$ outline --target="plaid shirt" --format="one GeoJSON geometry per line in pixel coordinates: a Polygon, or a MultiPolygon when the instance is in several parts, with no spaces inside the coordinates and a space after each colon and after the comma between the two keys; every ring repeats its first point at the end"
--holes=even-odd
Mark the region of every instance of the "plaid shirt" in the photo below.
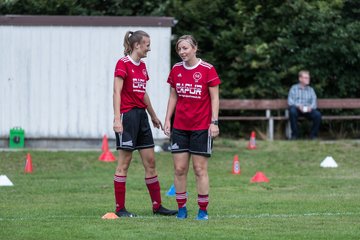
{"type": "Polygon", "coordinates": [[[288,105],[291,106],[301,106],[299,105],[311,107],[311,109],[316,109],[317,107],[317,97],[312,87],[308,86],[302,87],[299,83],[292,86],[289,92],[288,99],[288,105]]]}

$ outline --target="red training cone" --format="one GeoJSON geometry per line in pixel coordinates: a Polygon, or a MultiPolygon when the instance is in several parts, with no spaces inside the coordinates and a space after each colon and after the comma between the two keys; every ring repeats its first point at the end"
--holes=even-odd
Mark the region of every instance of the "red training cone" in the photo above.
{"type": "Polygon", "coordinates": [[[106,135],[104,135],[102,143],[102,151],[103,151],[101,155],[99,156],[99,160],[105,162],[111,162],[115,161],[115,157],[114,156],[109,150],[108,144],[108,140],[106,135]]]}
{"type": "Polygon", "coordinates": [[[250,139],[248,145],[248,147],[247,148],[251,150],[257,149],[256,148],[256,135],[255,131],[252,131],[251,134],[250,139]]]}
{"type": "Polygon", "coordinates": [[[103,136],[102,147],[102,151],[105,152],[109,151],[108,142],[107,135],[105,135],[103,136]]]}
{"type": "Polygon", "coordinates": [[[239,160],[238,155],[234,155],[233,162],[232,170],[232,174],[239,175],[241,173],[240,164],[239,160]]]}
{"type": "Polygon", "coordinates": [[[99,160],[105,162],[111,162],[115,161],[115,156],[109,151],[105,152],[104,152],[100,155],[99,160]]]}
{"type": "Polygon", "coordinates": [[[265,175],[263,172],[256,172],[256,174],[252,177],[250,181],[251,183],[262,182],[268,182],[270,181],[265,175]]]}
{"type": "Polygon", "coordinates": [[[32,163],[32,159],[30,153],[27,153],[25,166],[24,171],[26,173],[31,173],[33,172],[32,163]]]}

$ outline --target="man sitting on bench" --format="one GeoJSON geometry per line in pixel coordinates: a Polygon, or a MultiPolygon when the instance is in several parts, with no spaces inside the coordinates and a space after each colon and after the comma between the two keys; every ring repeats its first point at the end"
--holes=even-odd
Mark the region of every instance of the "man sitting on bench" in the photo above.
{"type": "Polygon", "coordinates": [[[303,70],[298,73],[299,82],[291,87],[288,97],[289,112],[289,116],[292,134],[291,135],[291,140],[296,140],[299,134],[297,121],[299,116],[302,116],[312,121],[312,126],[310,136],[311,139],[316,139],[318,135],[318,131],[320,126],[321,120],[321,113],[317,109],[317,97],[313,88],[309,86],[310,82],[310,75],[309,71],[303,70]]]}

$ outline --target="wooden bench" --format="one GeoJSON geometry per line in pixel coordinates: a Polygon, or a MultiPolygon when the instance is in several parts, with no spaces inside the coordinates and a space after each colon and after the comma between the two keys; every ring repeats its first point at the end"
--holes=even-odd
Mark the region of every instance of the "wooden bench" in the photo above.
{"type": "MultiPolygon", "coordinates": [[[[274,120],[287,120],[289,117],[287,100],[283,99],[263,100],[237,99],[220,99],[220,110],[250,110],[265,111],[265,115],[261,116],[245,116],[241,115],[231,116],[224,116],[220,115],[218,120],[225,121],[253,121],[257,120],[264,121],[268,121],[268,127],[267,132],[269,140],[273,140],[274,136],[274,120]],[[278,111],[280,110],[284,111],[284,115],[274,116],[272,115],[272,111],[278,111]]],[[[318,110],[325,109],[360,109],[360,99],[356,98],[349,99],[318,99],[317,105],[318,110]]],[[[360,115],[323,115],[322,118],[324,120],[360,120],[360,115]]],[[[291,134],[290,124],[288,120],[286,128],[286,136],[290,138],[291,134]]]]}

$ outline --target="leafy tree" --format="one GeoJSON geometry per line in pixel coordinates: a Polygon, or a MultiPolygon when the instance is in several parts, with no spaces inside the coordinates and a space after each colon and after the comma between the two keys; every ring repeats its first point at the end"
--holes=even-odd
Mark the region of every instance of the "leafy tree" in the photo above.
{"type": "Polygon", "coordinates": [[[98,15],[127,16],[157,15],[161,15],[162,10],[164,9],[163,5],[165,1],[161,0],[144,1],[138,0],[79,0],[3,0],[0,4],[0,14],[23,14],[46,15],[98,15]]]}
{"type": "Polygon", "coordinates": [[[341,4],[327,5],[319,1],[266,1],[257,0],[249,2],[240,1],[235,5],[237,12],[236,25],[229,29],[224,29],[216,42],[214,51],[225,54],[225,59],[218,61],[224,81],[225,89],[222,96],[229,97],[252,98],[282,98],[286,97],[288,89],[297,79],[296,75],[299,70],[305,68],[311,71],[315,87],[320,97],[352,97],[359,96],[359,78],[356,73],[359,69],[358,44],[359,21],[345,24],[340,15],[341,4]]]}
{"type": "MultiPolygon", "coordinates": [[[[174,28],[174,44],[177,38],[185,34],[193,34],[199,43],[200,52],[200,56],[206,60],[214,64],[222,61],[221,56],[214,51],[216,42],[215,40],[221,33],[225,29],[229,27],[229,25],[233,25],[233,18],[229,16],[234,15],[232,7],[235,4],[236,0],[229,0],[225,2],[221,0],[193,0],[189,1],[175,0],[171,0],[167,6],[165,14],[171,16],[175,16],[178,22],[174,28]]],[[[173,50],[173,60],[178,61],[178,57],[173,50]]]]}
{"type": "MultiPolygon", "coordinates": [[[[312,77],[312,84],[320,98],[331,98],[360,97],[360,12],[360,0],[239,0],[155,0],[151,1],[127,0],[0,0],[0,14],[85,15],[140,16],[172,16],[179,21],[173,30],[174,36],[173,44],[180,35],[187,34],[192,34],[198,39],[200,50],[200,57],[216,66],[222,80],[221,93],[222,98],[285,98],[291,85],[297,81],[297,72],[302,69],[310,70],[312,77]]],[[[173,57],[172,62],[180,61],[176,53],[172,50],[173,57]]],[[[241,129],[236,124],[232,124],[230,132],[234,132],[234,128],[241,129]]]]}

